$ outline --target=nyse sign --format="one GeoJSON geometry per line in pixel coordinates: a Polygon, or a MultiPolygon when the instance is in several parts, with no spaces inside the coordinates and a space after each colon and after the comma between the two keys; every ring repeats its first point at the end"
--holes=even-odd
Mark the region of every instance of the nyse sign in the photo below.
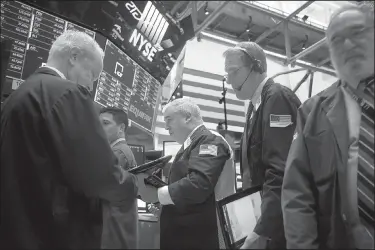
{"type": "Polygon", "coordinates": [[[156,47],[161,48],[160,45],[164,37],[169,26],[169,24],[165,18],[152,3],[151,1],[148,1],[142,13],[138,8],[134,2],[130,1],[125,4],[125,6],[130,13],[134,19],[138,21],[136,28],[133,31],[131,35],[129,40],[130,44],[136,48],[151,62],[154,60],[155,53],[158,51],[156,47]]]}

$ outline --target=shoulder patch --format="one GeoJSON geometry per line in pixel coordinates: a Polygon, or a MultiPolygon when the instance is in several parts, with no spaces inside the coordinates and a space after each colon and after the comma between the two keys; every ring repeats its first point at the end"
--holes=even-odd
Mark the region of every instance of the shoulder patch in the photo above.
{"type": "Polygon", "coordinates": [[[201,144],[203,145],[200,145],[199,151],[199,155],[208,155],[217,156],[218,147],[215,145],[205,144],[201,144]]]}

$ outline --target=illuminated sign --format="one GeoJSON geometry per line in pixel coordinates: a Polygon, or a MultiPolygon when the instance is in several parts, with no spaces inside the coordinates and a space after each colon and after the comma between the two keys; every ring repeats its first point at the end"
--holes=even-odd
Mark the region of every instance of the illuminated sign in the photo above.
{"type": "MultiPolygon", "coordinates": [[[[129,42],[141,52],[151,62],[153,61],[155,54],[158,50],[158,47],[160,52],[162,49],[160,45],[163,39],[168,28],[169,24],[162,14],[158,11],[151,1],[148,1],[143,12],[140,11],[133,1],[131,1],[125,4],[126,7],[132,15],[138,22],[136,29],[134,29],[130,37],[129,42]]],[[[120,27],[115,27],[118,29],[120,27]]]]}

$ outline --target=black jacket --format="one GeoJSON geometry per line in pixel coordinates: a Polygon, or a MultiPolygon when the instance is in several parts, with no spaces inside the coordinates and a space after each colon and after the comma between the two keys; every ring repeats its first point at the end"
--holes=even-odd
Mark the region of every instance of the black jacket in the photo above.
{"type": "Polygon", "coordinates": [[[347,190],[347,169],[349,145],[349,130],[347,112],[343,93],[339,81],[327,89],[308,100],[299,108],[297,126],[295,138],[291,146],[287,162],[282,192],[282,202],[285,225],[285,232],[288,249],[355,249],[354,235],[363,236],[363,240],[358,240],[358,245],[362,245],[364,250],[369,247],[365,245],[367,233],[360,232],[364,228],[355,228],[346,221],[347,215],[350,211],[347,190]]]}
{"type": "Polygon", "coordinates": [[[185,149],[182,147],[176,156],[170,170],[168,187],[170,195],[174,205],[167,205],[162,207],[160,219],[160,243],[161,249],[218,249],[219,247],[215,193],[215,187],[221,174],[226,162],[230,157],[230,149],[228,145],[221,137],[213,134],[203,126],[195,131],[191,137],[191,144],[185,149]],[[213,145],[217,150],[217,156],[203,154],[199,151],[208,145],[213,145]]]}
{"type": "Polygon", "coordinates": [[[14,248],[47,248],[51,249],[60,248],[100,248],[101,218],[100,203],[92,201],[98,198],[107,199],[114,199],[109,191],[118,184],[113,172],[116,159],[110,147],[94,108],[91,96],[86,89],[67,80],[60,78],[56,72],[47,68],[40,68],[32,75],[6,100],[1,115],[1,248],[5,249],[14,248]]]}
{"type": "Polygon", "coordinates": [[[283,228],[283,220],[281,208],[281,189],[286,161],[296,124],[297,110],[301,103],[297,96],[288,88],[277,83],[275,83],[270,78],[265,84],[261,93],[261,103],[259,107],[250,122],[250,136],[242,138],[247,140],[247,149],[248,165],[250,168],[250,174],[253,186],[262,185],[262,193],[261,216],[253,232],[270,239],[268,248],[280,248],[285,247],[285,240],[283,228]],[[290,115],[293,123],[289,126],[283,128],[275,127],[270,127],[270,114],[277,115],[290,115]]]}

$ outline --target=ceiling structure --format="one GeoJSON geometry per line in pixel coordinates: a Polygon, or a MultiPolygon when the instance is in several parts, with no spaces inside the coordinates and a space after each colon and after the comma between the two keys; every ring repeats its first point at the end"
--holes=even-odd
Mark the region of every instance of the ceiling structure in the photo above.
{"type": "MultiPolygon", "coordinates": [[[[283,60],[284,64],[294,66],[294,65],[305,66],[300,64],[300,60],[309,63],[311,69],[315,71],[321,71],[327,73],[334,74],[333,68],[330,62],[328,49],[325,40],[325,33],[326,25],[310,22],[308,12],[306,10],[315,4],[320,3],[313,1],[301,1],[300,7],[287,13],[272,7],[261,1],[161,1],[165,8],[177,22],[190,15],[193,21],[195,35],[199,38],[205,34],[226,39],[237,42],[242,41],[253,41],[262,46],[265,50],[285,56],[283,60]]],[[[330,9],[338,8],[348,1],[334,2],[323,2],[330,5],[330,9]]],[[[326,8],[324,5],[319,8],[326,8]]]]}

